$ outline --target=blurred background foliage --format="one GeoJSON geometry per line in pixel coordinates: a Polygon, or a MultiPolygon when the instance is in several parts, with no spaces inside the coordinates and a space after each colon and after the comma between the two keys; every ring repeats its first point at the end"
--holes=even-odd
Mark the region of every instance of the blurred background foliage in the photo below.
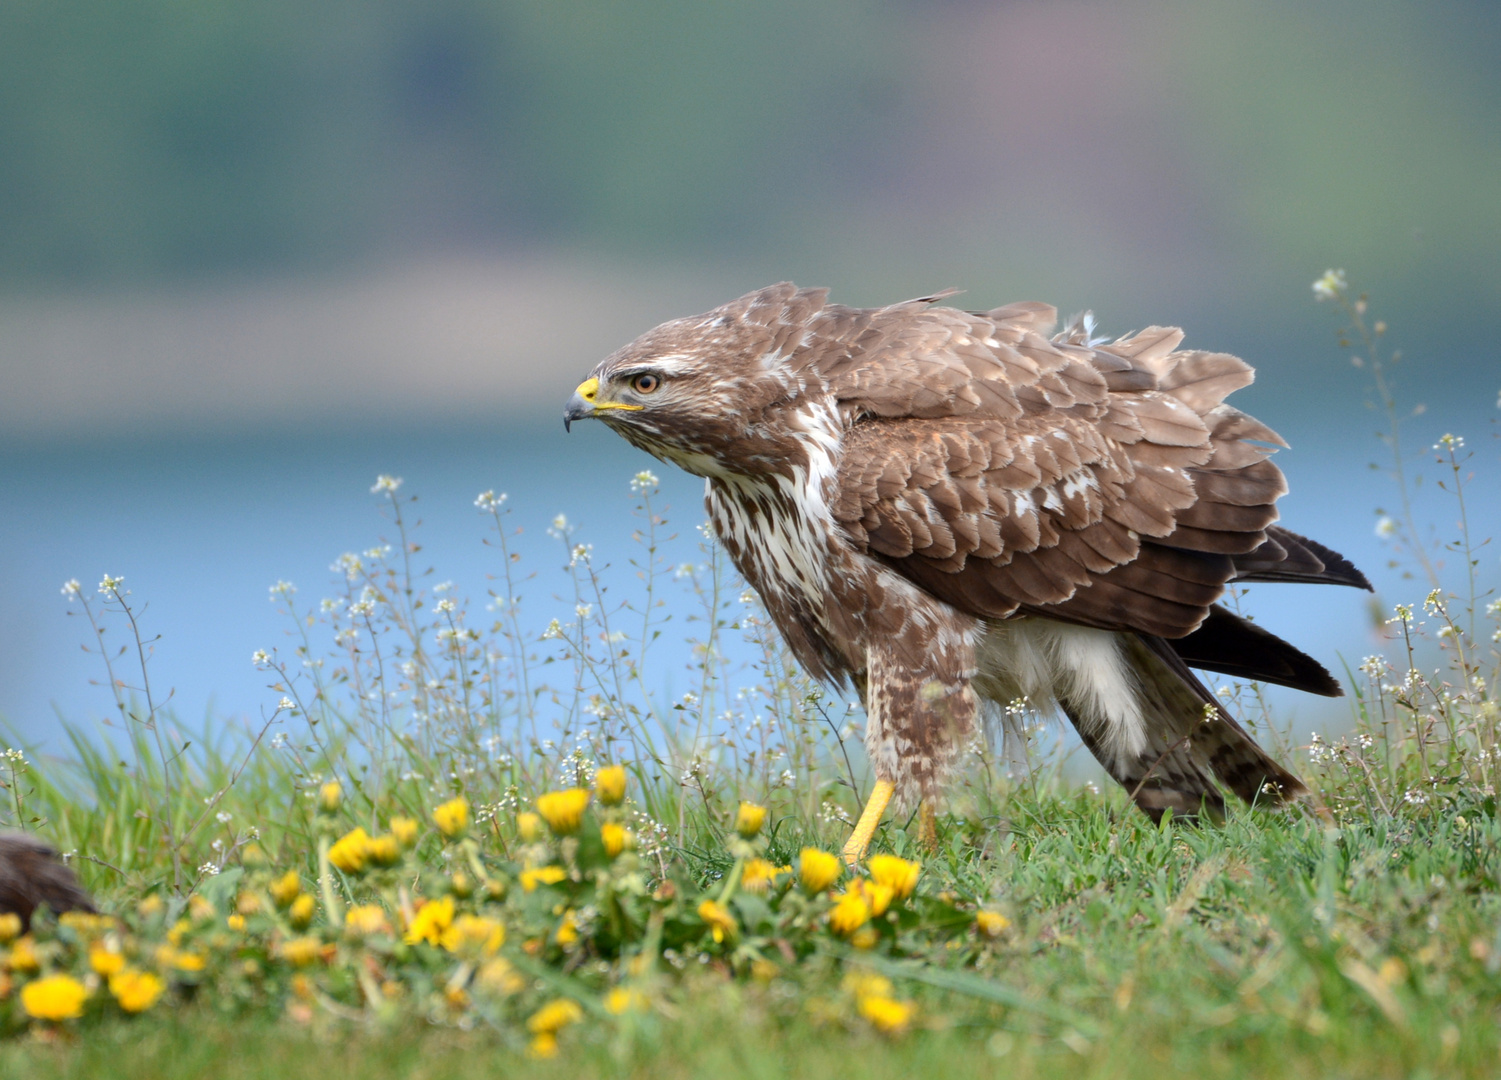
{"type": "MultiPolygon", "coordinates": [[[[1042,276],[1061,280],[1108,255],[1090,243],[1173,259],[1176,239],[1189,259],[1234,251],[1239,274],[1259,283],[1336,258],[1387,273],[1392,291],[1452,315],[1496,298],[1501,195],[1501,10],[1486,2],[1011,4],[764,0],[528,3],[493,0],[260,0],[10,0],[0,11],[0,272],[9,288],[337,267],[439,247],[496,251],[523,245],[575,244],[632,258],[748,259],[772,269],[790,258],[822,270],[895,242],[938,275],[987,270],[985,252],[1042,254],[1042,276]]],[[[1029,274],[1033,290],[1070,284],[1029,274]]]]}

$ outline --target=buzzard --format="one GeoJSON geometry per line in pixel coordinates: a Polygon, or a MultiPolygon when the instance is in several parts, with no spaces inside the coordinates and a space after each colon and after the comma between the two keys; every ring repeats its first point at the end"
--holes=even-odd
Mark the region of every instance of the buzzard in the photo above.
{"type": "Polygon", "coordinates": [[[843,853],[853,863],[862,857],[889,801],[929,809],[958,753],[983,722],[1017,699],[1065,713],[1097,760],[1149,816],[1223,811],[1222,786],[1246,801],[1281,803],[1306,793],[1301,781],[1264,752],[1190,669],[1199,668],[1337,697],[1341,687],[1316,660],[1217,603],[1231,582],[1320,582],[1371,588],[1360,571],[1332,550],[1274,524],[1286,480],[1268,455],[1286,443],[1271,429],[1223,400],[1254,379],[1251,367],[1229,354],[1179,349],[1183,331],[1155,326],[1107,343],[1086,313],[1055,336],[1056,309],[1042,303],[1017,303],[979,313],[936,304],[952,292],[868,310],[831,304],[826,292],[782,282],[700,315],[661,324],[601,362],[568,402],[564,422],[596,416],[635,446],[706,479],[706,507],[716,535],[807,671],[833,684],[853,684],[865,706],[874,790],[843,853]]]}

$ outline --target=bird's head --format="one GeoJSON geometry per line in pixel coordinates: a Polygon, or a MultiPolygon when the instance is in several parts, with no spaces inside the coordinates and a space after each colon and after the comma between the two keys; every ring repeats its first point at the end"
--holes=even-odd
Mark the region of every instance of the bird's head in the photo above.
{"type": "Polygon", "coordinates": [[[701,475],[775,467],[778,454],[786,452],[770,444],[776,425],[766,424],[770,411],[798,396],[801,383],[780,348],[788,324],[766,319],[774,305],[777,314],[787,314],[787,300],[807,295],[788,286],[765,290],[703,315],[663,323],[602,361],[576,389],[565,409],[565,428],[577,419],[598,418],[637,447],[701,475]]]}

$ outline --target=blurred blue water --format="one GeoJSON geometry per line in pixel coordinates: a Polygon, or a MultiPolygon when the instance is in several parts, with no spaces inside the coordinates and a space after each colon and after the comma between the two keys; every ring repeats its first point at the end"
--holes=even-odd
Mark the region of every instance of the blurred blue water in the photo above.
{"type": "MultiPolygon", "coordinates": [[[[629,478],[648,466],[660,476],[677,538],[663,546],[670,564],[698,558],[701,482],[635,451],[598,425],[578,425],[571,436],[549,421],[497,422],[493,429],[371,429],[196,441],[134,440],[69,447],[0,446],[0,713],[24,739],[61,750],[60,717],[87,724],[110,711],[100,660],[80,650],[90,635],[58,590],[72,576],[91,589],[102,574],[123,575],[151,635],[161,635],[151,662],[153,684],[174,690],[174,707],[190,725],[207,716],[213,727],[258,715],[276,699],[249,658],[254,650],[284,643],[287,626],[268,599],[268,587],[282,578],[298,583],[305,603],[332,594],[330,564],[341,552],[367,548],[392,532],[369,488],[379,472],[404,477],[404,492],[420,495],[422,562],[462,593],[480,601],[500,563],[472,501],[484,489],[508,492],[525,565],[544,571],[528,597],[529,618],[540,627],[550,616],[570,617],[572,601],[552,600],[564,587],[562,547],[545,530],[560,512],[596,547],[596,564],[614,564],[622,581],[633,573],[622,564],[636,551],[629,478]]],[[[1367,466],[1381,448],[1303,407],[1287,418],[1257,407],[1296,447],[1277,456],[1293,487],[1283,504],[1283,522],[1346,553],[1376,580],[1383,602],[1420,600],[1427,589],[1386,567],[1387,550],[1373,532],[1373,507],[1393,502],[1386,480],[1367,466]]],[[[1260,620],[1334,668],[1377,649],[1366,595],[1349,589],[1259,586],[1247,601],[1260,620]]],[[[1347,707],[1288,692],[1276,701],[1303,725],[1339,721],[1347,707]]],[[[1492,465],[1472,503],[1472,525],[1479,536],[1501,532],[1492,465]]],[[[665,686],[682,667],[672,661],[656,671],[665,686]]],[[[1485,553],[1482,574],[1494,581],[1495,551],[1485,553]]]]}

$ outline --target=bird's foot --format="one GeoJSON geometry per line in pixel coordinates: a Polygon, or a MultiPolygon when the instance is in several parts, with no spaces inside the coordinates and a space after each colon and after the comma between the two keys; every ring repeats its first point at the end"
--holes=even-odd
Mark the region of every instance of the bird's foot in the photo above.
{"type": "Polygon", "coordinates": [[[887,780],[877,780],[852,834],[842,850],[842,855],[846,864],[853,869],[864,856],[870,844],[871,839],[894,792],[894,784],[887,780]]]}
{"type": "Polygon", "coordinates": [[[936,810],[931,800],[923,799],[920,808],[919,840],[923,847],[930,852],[936,851],[938,844],[936,821],[936,810]]]}

